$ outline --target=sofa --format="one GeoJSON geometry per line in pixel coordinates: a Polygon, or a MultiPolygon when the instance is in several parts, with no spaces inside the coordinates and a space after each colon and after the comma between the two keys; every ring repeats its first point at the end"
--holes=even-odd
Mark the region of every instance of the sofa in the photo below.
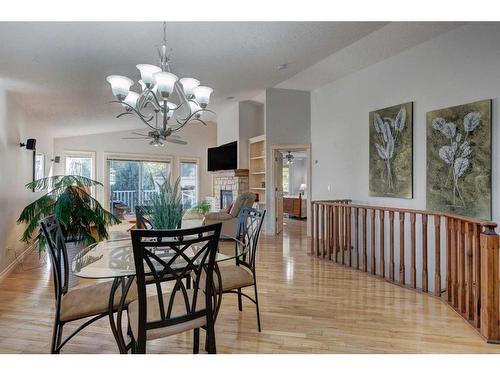
{"type": "Polygon", "coordinates": [[[210,212],[205,215],[203,222],[204,225],[208,225],[221,222],[222,224],[221,235],[232,237],[234,237],[237,235],[237,231],[239,218],[239,214],[242,208],[247,207],[252,207],[252,206],[256,199],[256,195],[250,192],[246,192],[238,196],[232,207],[228,214],[225,209],[218,212],[210,212]]]}

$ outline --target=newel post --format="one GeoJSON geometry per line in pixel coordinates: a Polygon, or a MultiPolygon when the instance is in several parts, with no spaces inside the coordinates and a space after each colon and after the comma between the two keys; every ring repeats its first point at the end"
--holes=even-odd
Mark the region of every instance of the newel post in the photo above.
{"type": "Polygon", "coordinates": [[[483,231],[480,236],[481,256],[481,278],[480,315],[480,332],[486,338],[488,342],[500,340],[499,329],[499,289],[498,285],[499,281],[499,236],[495,231],[494,226],[485,226],[483,231]]]}

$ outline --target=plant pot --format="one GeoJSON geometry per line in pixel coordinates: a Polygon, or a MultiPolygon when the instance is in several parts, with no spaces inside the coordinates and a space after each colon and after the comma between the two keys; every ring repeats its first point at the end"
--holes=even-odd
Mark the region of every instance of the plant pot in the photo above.
{"type": "MultiPolygon", "coordinates": [[[[73,261],[76,255],[79,251],[83,250],[86,246],[84,242],[69,241],[65,243],[67,252],[69,268],[68,287],[71,288],[76,286],[79,282],[79,278],[73,274],[71,270],[73,261]]],[[[64,268],[63,271],[64,273],[64,268]]]]}

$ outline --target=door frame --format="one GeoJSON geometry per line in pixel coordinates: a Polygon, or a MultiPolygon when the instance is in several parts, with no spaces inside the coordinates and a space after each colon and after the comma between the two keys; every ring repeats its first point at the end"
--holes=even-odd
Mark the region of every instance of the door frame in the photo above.
{"type": "Polygon", "coordinates": [[[276,234],[276,211],[275,213],[276,205],[275,197],[276,185],[276,179],[275,179],[277,164],[274,158],[275,151],[305,151],[307,159],[306,165],[307,181],[307,219],[307,235],[310,236],[310,205],[312,186],[311,187],[312,177],[311,175],[312,171],[311,148],[311,144],[277,144],[271,146],[270,151],[272,165],[270,169],[270,180],[271,184],[269,192],[270,199],[269,214],[272,228],[271,233],[276,234]]]}

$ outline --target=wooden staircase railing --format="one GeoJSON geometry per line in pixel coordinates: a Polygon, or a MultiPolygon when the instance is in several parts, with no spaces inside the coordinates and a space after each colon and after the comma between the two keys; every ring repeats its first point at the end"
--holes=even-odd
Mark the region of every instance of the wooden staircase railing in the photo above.
{"type": "Polygon", "coordinates": [[[447,303],[474,327],[489,342],[500,342],[499,308],[499,236],[495,233],[496,223],[441,212],[352,204],[351,199],[311,201],[311,248],[314,255],[366,272],[402,286],[435,295],[447,303]],[[429,254],[433,254],[434,266],[429,274],[429,254]]]}

